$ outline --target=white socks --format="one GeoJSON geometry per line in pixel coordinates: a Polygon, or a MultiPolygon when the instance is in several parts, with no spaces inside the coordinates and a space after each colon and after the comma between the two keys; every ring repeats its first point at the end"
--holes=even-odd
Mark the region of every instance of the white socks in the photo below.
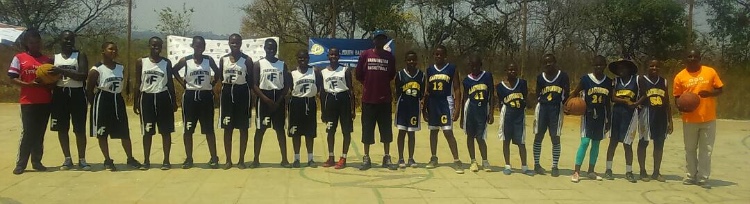
{"type": "Polygon", "coordinates": [[[632,165],[626,165],[626,172],[632,172],[632,165]]]}
{"type": "Polygon", "coordinates": [[[308,153],[308,161],[313,161],[313,153],[308,153]]]}
{"type": "Polygon", "coordinates": [[[611,170],[612,168],[612,166],[613,162],[611,161],[606,161],[606,168],[607,170],[611,170]]]}
{"type": "Polygon", "coordinates": [[[295,161],[299,161],[300,159],[300,154],[294,154],[294,159],[295,161]]]}

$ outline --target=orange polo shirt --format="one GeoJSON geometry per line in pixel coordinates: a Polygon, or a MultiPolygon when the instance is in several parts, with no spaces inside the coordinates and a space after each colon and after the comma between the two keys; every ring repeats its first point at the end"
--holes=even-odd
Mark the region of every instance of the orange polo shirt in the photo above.
{"type": "MultiPolygon", "coordinates": [[[[686,92],[691,92],[697,94],[701,91],[712,91],[718,88],[722,88],[724,85],[716,72],[712,67],[702,66],[700,70],[691,73],[684,69],[675,76],[673,87],[674,87],[673,94],[676,97],[686,92]]],[[[700,123],[715,120],[716,118],[716,97],[709,97],[705,98],[700,98],[700,104],[693,112],[681,112],[683,121],[690,123],[700,123]]]]}

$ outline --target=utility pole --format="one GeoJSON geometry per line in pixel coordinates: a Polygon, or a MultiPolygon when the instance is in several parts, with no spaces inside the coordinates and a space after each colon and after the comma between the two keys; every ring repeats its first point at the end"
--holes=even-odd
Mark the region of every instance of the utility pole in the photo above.
{"type": "Polygon", "coordinates": [[[331,0],[331,15],[332,19],[330,25],[330,38],[336,38],[336,29],[338,13],[337,14],[336,0],[331,0]]]}
{"type": "Polygon", "coordinates": [[[688,18],[687,22],[688,36],[687,41],[688,39],[687,46],[688,50],[691,50],[693,47],[693,41],[694,43],[693,36],[693,24],[694,8],[695,0],[688,0],[688,18]]]}
{"type": "Polygon", "coordinates": [[[527,35],[528,13],[527,2],[528,1],[524,0],[521,3],[521,19],[522,26],[521,53],[521,67],[520,65],[521,71],[520,69],[522,77],[524,72],[526,68],[528,55],[527,44],[527,35]]]}
{"type": "MultiPolygon", "coordinates": [[[[132,16],[133,0],[128,0],[127,2],[128,6],[127,19],[127,43],[126,47],[127,51],[127,57],[126,55],[127,62],[126,62],[129,66],[132,61],[131,56],[131,45],[132,23],[132,16]]],[[[127,74],[129,75],[127,78],[126,95],[130,95],[131,93],[131,88],[135,88],[131,86],[130,79],[136,75],[132,74],[127,74]]],[[[132,69],[128,69],[128,73],[134,73],[135,69],[131,68],[132,69]]]]}

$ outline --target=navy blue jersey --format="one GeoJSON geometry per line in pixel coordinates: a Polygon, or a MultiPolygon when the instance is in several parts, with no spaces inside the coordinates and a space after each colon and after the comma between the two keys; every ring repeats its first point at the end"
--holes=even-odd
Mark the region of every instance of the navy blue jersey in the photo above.
{"type": "Polygon", "coordinates": [[[507,110],[517,110],[522,111],[527,107],[526,101],[526,97],[528,93],[527,82],[522,79],[518,79],[515,84],[511,87],[506,86],[503,82],[497,85],[496,90],[498,96],[500,100],[500,104],[505,106],[507,110]]]}
{"type": "Polygon", "coordinates": [[[437,65],[432,65],[428,67],[426,72],[428,81],[427,87],[427,91],[429,91],[429,95],[438,97],[443,96],[452,96],[452,87],[453,77],[455,77],[456,67],[452,64],[447,64],[441,68],[438,68],[437,65]]]}
{"type": "Polygon", "coordinates": [[[613,83],[611,78],[605,76],[603,80],[599,80],[592,74],[588,74],[583,76],[580,81],[582,94],[586,103],[587,109],[597,109],[604,108],[609,106],[611,102],[610,93],[613,89],[613,83]]]}
{"type": "Polygon", "coordinates": [[[473,78],[469,74],[463,81],[464,92],[466,97],[466,99],[469,105],[475,107],[487,106],[492,100],[492,88],[494,85],[492,74],[488,72],[483,71],[477,78],[473,78]]]}
{"type": "Polygon", "coordinates": [[[396,80],[396,93],[400,100],[410,101],[414,101],[418,102],[422,98],[424,90],[423,88],[425,84],[424,74],[421,70],[417,70],[414,76],[407,74],[409,73],[404,69],[398,72],[396,80]]]}
{"type": "Polygon", "coordinates": [[[537,78],[537,82],[536,93],[538,98],[538,102],[542,104],[560,104],[565,101],[568,95],[570,88],[570,83],[568,75],[564,72],[559,70],[557,74],[553,76],[547,76],[543,71],[537,78]]]}
{"type": "Polygon", "coordinates": [[[644,76],[642,80],[646,83],[642,83],[645,93],[640,93],[645,95],[648,99],[642,104],[651,108],[663,108],[668,104],[664,104],[667,96],[667,83],[665,78],[659,77],[654,81],[650,80],[649,78],[644,76]]]}
{"type": "MultiPolygon", "coordinates": [[[[624,79],[620,77],[615,78],[614,87],[615,97],[623,98],[632,102],[636,102],[639,95],[638,80],[638,76],[633,74],[630,78],[624,79]]],[[[627,105],[619,103],[614,105],[614,107],[623,107],[627,108],[627,105]]]]}

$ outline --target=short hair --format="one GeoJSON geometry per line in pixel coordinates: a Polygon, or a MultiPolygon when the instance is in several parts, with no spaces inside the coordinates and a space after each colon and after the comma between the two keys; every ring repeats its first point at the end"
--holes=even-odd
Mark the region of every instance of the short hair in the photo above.
{"type": "Polygon", "coordinates": [[[448,54],[448,50],[447,50],[446,46],[445,46],[441,44],[439,46],[438,44],[435,48],[435,50],[441,49],[442,50],[447,54],[448,54]]]}
{"type": "Polygon", "coordinates": [[[75,38],[76,34],[76,33],[70,30],[65,30],[63,31],[62,31],[60,35],[63,36],[63,35],[70,34],[74,36],[75,38]]]}
{"type": "Polygon", "coordinates": [[[29,50],[27,44],[30,39],[41,39],[41,35],[39,31],[35,29],[27,29],[23,34],[23,40],[22,47],[27,51],[29,50]]]}
{"type": "Polygon", "coordinates": [[[300,49],[297,51],[297,55],[304,54],[302,55],[306,55],[308,54],[308,50],[306,49],[300,49]]]}
{"type": "Polygon", "coordinates": [[[240,34],[234,33],[232,34],[228,37],[228,39],[237,38],[242,39],[242,36],[240,34]]]}
{"type": "Polygon", "coordinates": [[[405,55],[407,58],[409,55],[413,55],[418,56],[416,52],[412,50],[410,50],[406,52],[405,55]]]}
{"type": "Polygon", "coordinates": [[[606,65],[607,61],[606,58],[604,56],[600,55],[597,55],[593,57],[593,62],[596,62],[601,61],[605,63],[606,65]]]}
{"type": "Polygon", "coordinates": [[[191,45],[197,41],[200,41],[205,42],[205,39],[201,36],[194,36],[192,39],[191,45]]]}
{"type": "Polygon", "coordinates": [[[163,42],[163,41],[160,37],[156,36],[154,36],[150,38],[149,41],[149,42],[153,40],[157,40],[163,42]]]}
{"type": "Polygon", "coordinates": [[[554,54],[548,53],[544,55],[543,54],[543,58],[545,58],[549,57],[554,61],[556,61],[556,58],[554,54]]]}
{"type": "Polygon", "coordinates": [[[102,42],[101,49],[104,50],[110,45],[117,45],[113,42],[111,41],[107,41],[103,43],[102,42]]]}
{"type": "Polygon", "coordinates": [[[272,43],[274,44],[278,44],[275,39],[271,38],[267,38],[264,42],[264,44],[272,43]]]}

